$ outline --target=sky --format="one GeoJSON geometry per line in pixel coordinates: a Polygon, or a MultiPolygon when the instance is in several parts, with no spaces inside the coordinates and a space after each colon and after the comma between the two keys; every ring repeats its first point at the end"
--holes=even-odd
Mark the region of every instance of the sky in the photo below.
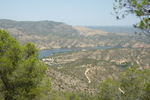
{"type": "Polygon", "coordinates": [[[19,21],[41,21],[46,20],[59,22],[63,22],[70,25],[77,26],[113,26],[111,25],[120,26],[132,26],[133,24],[138,22],[138,18],[132,15],[127,17],[124,19],[120,20],[116,20],[115,16],[111,15],[111,12],[113,12],[113,4],[115,0],[0,0],[1,5],[0,6],[0,19],[9,19],[19,21]]]}

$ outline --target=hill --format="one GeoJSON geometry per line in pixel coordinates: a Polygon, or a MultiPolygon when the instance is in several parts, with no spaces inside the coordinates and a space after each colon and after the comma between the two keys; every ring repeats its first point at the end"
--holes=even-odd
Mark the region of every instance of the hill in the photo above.
{"type": "Polygon", "coordinates": [[[93,95],[96,94],[97,88],[99,86],[100,82],[104,81],[107,78],[113,78],[115,81],[118,77],[119,73],[123,71],[124,68],[134,65],[138,65],[140,70],[141,69],[146,68],[150,69],[150,63],[149,61],[150,59],[149,55],[150,49],[129,49],[123,48],[125,49],[109,49],[103,50],[99,49],[89,50],[85,50],[72,52],[60,53],[54,54],[40,60],[49,66],[48,75],[51,78],[53,86],[53,90],[66,91],[72,91],[78,93],[78,91],[88,93],[93,95]]]}
{"type": "Polygon", "coordinates": [[[150,44],[148,44],[148,39],[145,37],[139,36],[123,33],[118,33],[106,32],[99,30],[95,30],[83,27],[77,27],[71,26],[61,22],[47,21],[18,21],[2,19],[0,21],[0,28],[6,29],[10,34],[23,44],[26,42],[31,42],[35,44],[38,48],[42,50],[42,49],[59,48],[65,48],[82,47],[86,47],[105,46],[109,46],[128,47],[135,47],[139,48],[140,47],[149,48],[150,46],[150,44]]]}
{"type": "Polygon", "coordinates": [[[90,96],[96,94],[99,84],[107,78],[112,78],[117,81],[119,75],[126,67],[130,67],[133,65],[138,65],[140,69],[146,68],[150,69],[150,48],[149,39],[143,36],[138,36],[133,34],[121,33],[108,32],[99,30],[95,30],[84,27],[79,27],[71,26],[61,22],[45,21],[20,21],[6,20],[2,19],[4,20],[0,20],[0,28],[6,29],[9,33],[23,44],[26,42],[33,42],[39,49],[62,48],[86,47],[104,46],[108,46],[121,47],[116,49],[108,49],[104,50],[98,49],[88,50],[74,51],[63,53],[57,53],[41,59],[41,61],[48,65],[47,76],[51,78],[52,86],[52,90],[57,92],[58,91],[68,91],[72,93],[76,93],[80,96],[84,96],[85,94],[90,96]],[[123,47],[130,47],[128,48],[121,48],[123,47]],[[132,48],[139,48],[137,49],[130,49],[132,48]]]}

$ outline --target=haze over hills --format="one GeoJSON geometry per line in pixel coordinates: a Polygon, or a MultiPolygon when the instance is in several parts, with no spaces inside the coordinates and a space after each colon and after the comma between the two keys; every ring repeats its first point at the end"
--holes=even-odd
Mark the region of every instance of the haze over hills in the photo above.
{"type": "Polygon", "coordinates": [[[121,33],[134,34],[136,32],[140,32],[140,30],[136,28],[133,28],[133,26],[85,26],[85,27],[96,30],[100,30],[110,32],[117,33],[121,33]]]}
{"type": "Polygon", "coordinates": [[[83,27],[77,27],[71,26],[61,22],[47,21],[18,21],[2,19],[0,21],[0,28],[6,29],[11,35],[19,40],[21,44],[24,44],[26,42],[31,42],[35,44],[38,48],[42,50],[42,49],[59,48],[65,48],[82,47],[86,47],[105,46],[109,46],[128,47],[140,47],[149,48],[150,46],[150,44],[148,44],[148,39],[145,37],[123,33],[116,33],[108,32],[97,30],[95,30],[83,27]]]}

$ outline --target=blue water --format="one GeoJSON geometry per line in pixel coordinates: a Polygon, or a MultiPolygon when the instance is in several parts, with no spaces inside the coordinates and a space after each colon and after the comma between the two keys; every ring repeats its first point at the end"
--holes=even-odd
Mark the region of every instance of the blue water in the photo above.
{"type": "Polygon", "coordinates": [[[109,46],[102,46],[100,47],[94,47],[80,48],[68,48],[54,49],[50,49],[39,51],[39,59],[53,54],[54,53],[58,53],[62,52],[73,51],[84,50],[97,49],[104,49],[113,48],[109,46]]]}

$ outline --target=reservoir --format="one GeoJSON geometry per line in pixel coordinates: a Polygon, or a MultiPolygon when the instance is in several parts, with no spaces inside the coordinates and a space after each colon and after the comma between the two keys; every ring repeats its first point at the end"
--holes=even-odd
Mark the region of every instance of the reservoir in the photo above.
{"type": "Polygon", "coordinates": [[[102,46],[100,47],[94,47],[80,48],[66,48],[54,49],[50,49],[39,51],[39,59],[53,54],[54,53],[58,53],[63,52],[72,51],[85,50],[98,49],[105,49],[112,48],[114,47],[106,46],[102,46]]]}

